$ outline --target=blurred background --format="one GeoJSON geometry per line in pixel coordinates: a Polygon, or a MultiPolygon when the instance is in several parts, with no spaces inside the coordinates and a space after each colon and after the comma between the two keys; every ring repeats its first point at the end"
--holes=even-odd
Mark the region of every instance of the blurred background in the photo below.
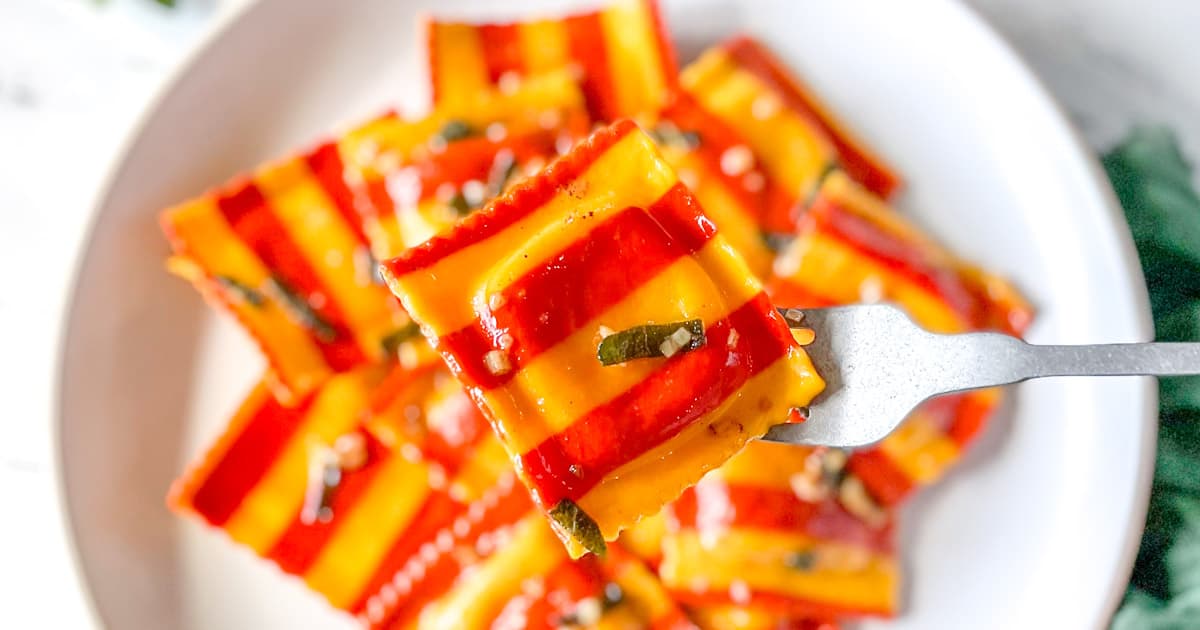
{"type": "MultiPolygon", "coordinates": [[[[84,235],[92,205],[122,147],[154,96],[206,38],[255,0],[0,0],[0,289],[0,326],[7,334],[0,375],[6,410],[0,417],[0,506],[6,508],[0,535],[0,613],[12,627],[76,628],[84,624],[83,608],[56,517],[50,419],[39,412],[53,396],[55,355],[59,316],[67,300],[73,255],[84,235]]],[[[1137,125],[1160,125],[1173,130],[1187,156],[1200,155],[1200,3],[1177,0],[966,0],[1006,37],[1038,73],[1098,153],[1109,149],[1137,125]]]]}

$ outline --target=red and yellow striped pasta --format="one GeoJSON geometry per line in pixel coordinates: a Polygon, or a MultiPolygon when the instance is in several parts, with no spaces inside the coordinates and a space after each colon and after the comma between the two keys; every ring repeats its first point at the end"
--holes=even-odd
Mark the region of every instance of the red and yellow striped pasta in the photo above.
{"type": "Polygon", "coordinates": [[[711,473],[669,507],[669,526],[660,573],[669,590],[683,603],[713,612],[728,606],[748,607],[744,614],[751,618],[838,619],[866,616],[891,616],[897,610],[900,569],[896,558],[890,517],[872,524],[856,517],[839,504],[834,493],[819,499],[801,495],[800,479],[811,479],[808,458],[811,449],[756,440],[721,468],[711,473]]]}
{"type": "MultiPolygon", "coordinates": [[[[587,136],[586,119],[578,116],[572,123],[574,128],[558,127],[511,134],[501,123],[494,123],[474,136],[448,143],[444,149],[408,164],[388,176],[386,201],[391,204],[390,212],[385,208],[383,213],[394,218],[395,228],[383,228],[400,241],[402,247],[413,247],[446,230],[455,222],[476,209],[524,177],[540,171],[551,159],[570,148],[577,139],[587,136]]],[[[400,247],[392,247],[395,253],[399,253],[400,247]]]]}
{"type": "Polygon", "coordinates": [[[434,205],[440,185],[448,182],[461,192],[463,183],[486,176],[497,155],[507,148],[524,166],[554,155],[558,147],[583,137],[589,127],[582,97],[575,80],[565,69],[530,78],[515,89],[503,92],[495,89],[474,92],[467,97],[435,107],[429,115],[412,121],[389,115],[348,134],[343,141],[343,153],[352,176],[355,206],[364,217],[366,231],[377,259],[387,259],[443,229],[458,216],[447,217],[446,205],[453,193],[434,205]],[[448,129],[456,127],[456,134],[447,136],[448,129]]]}
{"type": "MultiPolygon", "coordinates": [[[[994,330],[1019,336],[1033,316],[1029,306],[1008,282],[957,259],[844,174],[830,173],[800,226],[799,236],[775,263],[776,277],[767,285],[775,302],[782,306],[811,307],[879,300],[894,302],[904,308],[917,323],[934,332],[953,333],[975,330],[994,330]]],[[[858,451],[850,459],[849,468],[881,503],[895,504],[917,488],[937,481],[975,437],[1000,399],[999,390],[984,390],[939,398],[920,407],[899,429],[875,447],[858,451]]]]}
{"type": "MultiPolygon", "coordinates": [[[[773,424],[785,420],[789,407],[806,404],[824,385],[753,276],[635,124],[626,120],[600,131],[541,173],[455,226],[446,236],[434,238],[383,265],[390,286],[494,425],[539,506],[548,511],[566,501],[581,507],[609,541],[638,518],[649,515],[773,424]],[[603,327],[614,329],[700,318],[708,341],[698,349],[668,358],[641,359],[605,367],[595,358],[603,327]]],[[[577,541],[567,541],[573,556],[583,552],[577,541]]]]}
{"type": "MultiPolygon", "coordinates": [[[[286,402],[299,400],[319,387],[330,375],[389,358],[387,339],[411,321],[378,280],[376,259],[391,256],[429,231],[444,228],[444,222],[411,227],[405,235],[387,189],[389,178],[402,177],[404,164],[429,162],[439,131],[451,122],[468,127],[474,137],[440,145],[441,150],[461,159],[471,147],[494,158],[503,148],[529,161],[554,146],[536,134],[558,136],[560,130],[578,137],[585,127],[578,88],[563,72],[538,77],[511,94],[481,93],[460,111],[447,106],[416,122],[387,114],[303,155],[267,165],[212,192],[163,212],[161,222],[175,253],[168,267],[194,284],[208,300],[236,317],[268,358],[274,393],[286,402]],[[478,143],[487,125],[498,125],[507,133],[520,134],[521,142],[478,143]]],[[[455,176],[472,170],[467,164],[455,176]]]]}
{"type": "MultiPolygon", "coordinates": [[[[462,418],[441,418],[442,427],[431,425],[412,438],[389,444],[363,428],[364,416],[369,413],[373,395],[387,377],[384,366],[370,366],[337,375],[295,407],[282,407],[262,384],[251,393],[214,446],[173,485],[169,502],[174,509],[192,514],[297,577],[337,607],[356,614],[364,611],[369,597],[427,544],[435,545],[438,533],[468,511],[470,503],[497,496],[496,479],[508,474],[506,457],[471,405],[455,406],[462,418]],[[329,517],[317,520],[304,514],[314,452],[335,447],[340,437],[357,434],[365,445],[365,461],[359,468],[343,468],[329,504],[329,517]],[[446,439],[463,435],[463,426],[470,439],[446,439]]],[[[421,413],[432,417],[437,400],[430,400],[421,413]]],[[[521,497],[520,512],[529,511],[528,499],[521,497]]]]}
{"type": "Polygon", "coordinates": [[[473,24],[431,19],[427,25],[428,57],[434,103],[456,103],[497,85],[501,90],[517,84],[524,78],[566,68],[577,74],[592,118],[609,122],[621,117],[651,117],[658,111],[675,85],[677,74],[674,50],[661,21],[656,0],[612,0],[602,9],[556,18],[507,23],[473,24]]]}
{"type": "Polygon", "coordinates": [[[502,480],[495,492],[472,504],[436,541],[398,570],[393,580],[380,585],[379,591],[369,596],[359,620],[372,629],[483,630],[494,628],[642,628],[648,630],[696,630],[694,626],[667,593],[655,575],[634,558],[615,546],[604,561],[591,557],[572,561],[542,516],[533,511],[526,491],[502,480]]]}
{"type": "Polygon", "coordinates": [[[215,191],[165,211],[161,222],[175,252],[169,268],[192,282],[211,301],[235,315],[268,357],[275,394],[285,401],[296,401],[320,386],[330,375],[385,358],[383,338],[410,321],[374,275],[367,239],[344,176],[345,168],[336,143],[326,143],[304,155],[264,166],[249,177],[238,179],[215,191]]]}
{"type": "MultiPolygon", "coordinates": [[[[726,170],[744,179],[748,174],[753,188],[761,190],[760,221],[767,232],[790,234],[794,228],[800,204],[816,189],[823,174],[836,164],[872,190],[886,196],[900,183],[896,175],[858,140],[795,78],[764,47],[749,37],[741,36],[709,50],[682,71],[679,85],[692,102],[710,117],[727,127],[740,142],[722,163],[726,170]]],[[[685,127],[701,130],[710,124],[699,118],[685,127]]],[[[745,181],[728,187],[732,190],[747,186],[745,181]]]]}

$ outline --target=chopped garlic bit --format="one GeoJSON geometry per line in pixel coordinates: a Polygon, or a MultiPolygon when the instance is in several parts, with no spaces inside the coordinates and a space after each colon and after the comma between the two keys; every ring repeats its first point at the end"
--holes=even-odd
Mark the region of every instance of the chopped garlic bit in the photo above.
{"type": "Polygon", "coordinates": [[[574,609],[572,615],[576,623],[585,627],[594,625],[599,621],[602,613],[602,608],[599,599],[594,597],[590,597],[581,600],[574,609]]]}
{"type": "Polygon", "coordinates": [[[886,512],[879,506],[869,494],[862,482],[856,477],[848,476],[840,483],[838,498],[840,503],[850,512],[861,519],[872,528],[879,528],[885,525],[887,520],[886,512]]]}
{"type": "Polygon", "coordinates": [[[600,325],[598,331],[601,339],[606,338],[611,335],[616,331],[604,325],[600,325]]]}
{"type": "Polygon", "coordinates": [[[751,592],[747,582],[736,579],[730,582],[729,591],[729,595],[732,601],[736,604],[748,604],[751,599],[751,592]]]}
{"type": "Polygon", "coordinates": [[[677,175],[682,183],[688,188],[693,190],[697,188],[700,182],[698,174],[694,170],[683,168],[677,170],[677,175]]]}
{"type": "Polygon", "coordinates": [[[494,143],[499,142],[505,139],[507,135],[507,128],[503,123],[497,122],[493,122],[486,127],[485,134],[488,140],[494,143]]]}
{"type": "Polygon", "coordinates": [[[736,347],[740,338],[740,335],[736,329],[731,329],[728,336],[727,341],[727,348],[731,350],[736,347]]]}
{"type": "Polygon", "coordinates": [[[498,337],[497,342],[500,349],[505,351],[510,350],[514,342],[514,339],[512,335],[508,333],[504,333],[498,337]]]}
{"type": "Polygon", "coordinates": [[[782,102],[776,94],[767,93],[756,98],[751,105],[751,116],[758,120],[767,120],[779,112],[782,107],[782,102]]]}
{"type": "Polygon", "coordinates": [[[742,184],[745,189],[751,192],[761,192],[765,187],[766,182],[765,177],[762,173],[756,170],[752,170],[745,175],[742,179],[742,184]]]}
{"type": "Polygon", "coordinates": [[[481,181],[472,179],[462,184],[461,188],[463,197],[469,205],[474,206],[482,205],[485,200],[486,192],[486,185],[481,181]]]}
{"type": "Polygon", "coordinates": [[[860,300],[864,303],[877,303],[883,300],[884,294],[884,287],[882,282],[878,276],[871,276],[863,280],[859,287],[859,292],[860,300]]]}
{"type": "Polygon", "coordinates": [[[511,94],[516,92],[520,88],[521,78],[516,72],[508,71],[501,74],[497,82],[500,91],[505,94],[511,94]]]}
{"type": "Polygon", "coordinates": [[[574,145],[574,141],[570,135],[564,133],[559,135],[556,139],[555,144],[555,150],[558,155],[564,155],[569,152],[574,145]]]}
{"type": "Polygon", "coordinates": [[[488,306],[493,311],[499,310],[501,308],[506,304],[506,297],[501,293],[491,293],[488,298],[488,306]]]}
{"type": "Polygon", "coordinates": [[[512,368],[510,360],[508,356],[505,352],[498,350],[493,350],[486,353],[484,357],[484,363],[491,374],[498,376],[508,373],[512,368]]]}
{"type": "Polygon", "coordinates": [[[393,151],[389,151],[378,155],[374,165],[376,170],[383,172],[392,172],[400,168],[402,162],[399,154],[393,151]]]}
{"type": "Polygon", "coordinates": [[[439,202],[446,203],[450,201],[457,193],[457,189],[455,185],[449,182],[444,182],[435,189],[435,197],[439,202]]]}
{"type": "Polygon", "coordinates": [[[754,165],[754,157],[749,147],[742,145],[735,145],[725,150],[720,157],[720,167],[722,172],[727,175],[733,177],[741,176],[751,170],[754,165]]]}
{"type": "Polygon", "coordinates": [[[366,463],[368,455],[366,439],[362,433],[356,431],[339,436],[332,445],[339,465],[343,470],[352,471],[361,469],[366,463]]]}
{"type": "Polygon", "coordinates": [[[538,123],[541,128],[549,130],[554,129],[560,126],[562,122],[562,114],[557,110],[551,108],[540,113],[538,117],[538,123]]]}
{"type": "Polygon", "coordinates": [[[659,346],[660,351],[664,357],[671,357],[676,354],[687,345],[693,338],[693,334],[684,327],[680,327],[675,331],[665,340],[659,346]]]}

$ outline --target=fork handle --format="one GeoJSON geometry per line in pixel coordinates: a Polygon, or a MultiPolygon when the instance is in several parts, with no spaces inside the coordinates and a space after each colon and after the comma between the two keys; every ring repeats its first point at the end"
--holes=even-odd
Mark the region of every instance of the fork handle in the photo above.
{"type": "Polygon", "coordinates": [[[1105,376],[1138,375],[1171,376],[1200,374],[1200,343],[1172,343],[1158,342],[1086,345],[1033,345],[1009,336],[992,333],[971,333],[944,337],[947,341],[959,337],[964,344],[947,344],[945,357],[958,363],[961,368],[946,384],[950,391],[1014,383],[1035,378],[1059,376],[1105,376]],[[978,357],[988,357],[982,366],[978,357]]]}
{"type": "Polygon", "coordinates": [[[1028,345],[1028,379],[1051,376],[1097,376],[1142,375],[1169,376],[1200,374],[1200,343],[1135,343],[1068,346],[1060,345],[1028,345]]]}

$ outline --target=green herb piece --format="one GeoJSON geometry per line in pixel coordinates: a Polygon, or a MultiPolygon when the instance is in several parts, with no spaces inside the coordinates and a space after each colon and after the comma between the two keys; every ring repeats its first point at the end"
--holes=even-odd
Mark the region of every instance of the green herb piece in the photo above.
{"type": "Polygon", "coordinates": [[[668,357],[678,353],[688,352],[702,347],[706,341],[703,322],[698,319],[658,325],[652,324],[639,326],[611,334],[603,339],[598,347],[597,356],[602,365],[608,366],[639,358],[668,357]]]}
{"type": "Polygon", "coordinates": [[[760,232],[760,236],[766,247],[774,253],[779,253],[783,251],[796,239],[794,234],[768,232],[760,232]]]}
{"type": "Polygon", "coordinates": [[[816,556],[814,552],[810,550],[789,552],[784,558],[784,564],[790,568],[802,571],[810,571],[815,567],[816,561],[816,556]]]}
{"type": "Polygon", "coordinates": [[[261,292],[254,288],[240,281],[229,276],[221,275],[213,277],[219,285],[225,290],[237,296],[238,298],[255,307],[261,307],[265,302],[265,298],[261,292]]]}
{"type": "Polygon", "coordinates": [[[801,206],[801,210],[806,210],[812,206],[816,200],[822,187],[824,182],[830,174],[841,169],[841,165],[835,161],[826,163],[816,179],[812,188],[801,206]]]}
{"type": "Polygon", "coordinates": [[[461,192],[457,192],[447,203],[460,217],[464,217],[470,214],[477,209],[476,205],[470,203],[461,192]]]}
{"type": "Polygon", "coordinates": [[[338,337],[338,331],[314,309],[304,296],[302,296],[283,280],[277,276],[273,276],[270,283],[280,304],[294,320],[314,332],[321,341],[330,342],[338,337]]]}
{"type": "Polygon", "coordinates": [[[605,557],[607,549],[606,543],[598,525],[593,519],[574,502],[569,499],[562,499],[550,510],[550,516],[559,531],[578,543],[587,551],[595,554],[601,558],[605,557]]]}
{"type": "Polygon", "coordinates": [[[681,130],[672,123],[661,123],[650,130],[650,135],[657,143],[665,146],[687,150],[693,150],[701,145],[701,137],[696,131],[688,130],[681,130]]]}
{"type": "Polygon", "coordinates": [[[447,121],[441,128],[437,134],[446,142],[451,142],[467,138],[475,134],[474,129],[464,121],[454,119],[447,121]]]}
{"type": "Polygon", "coordinates": [[[410,323],[390,333],[381,339],[381,345],[386,355],[395,356],[401,344],[420,336],[421,334],[419,325],[415,322],[410,323]]]}
{"type": "Polygon", "coordinates": [[[159,4],[166,7],[170,8],[174,8],[176,5],[176,0],[154,0],[159,4]]]}

